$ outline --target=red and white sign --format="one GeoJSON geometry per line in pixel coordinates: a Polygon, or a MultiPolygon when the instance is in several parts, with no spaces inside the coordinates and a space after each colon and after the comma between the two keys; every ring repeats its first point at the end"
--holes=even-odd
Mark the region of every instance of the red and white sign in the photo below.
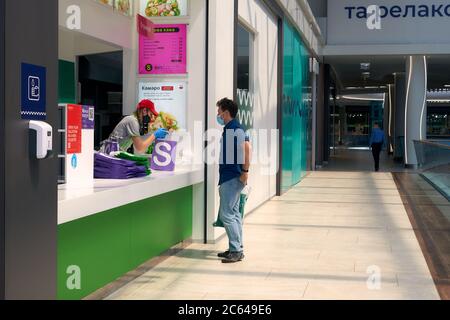
{"type": "Polygon", "coordinates": [[[137,16],[137,22],[138,34],[149,39],[153,39],[154,37],[154,25],[152,21],[146,18],[139,14],[137,16]]]}
{"type": "Polygon", "coordinates": [[[187,82],[151,82],[143,81],[139,83],[139,101],[143,99],[148,99],[154,102],[157,112],[166,112],[172,114],[176,118],[181,129],[186,129],[187,107],[187,82]]]}
{"type": "Polygon", "coordinates": [[[67,140],[67,154],[78,154],[82,152],[82,106],[69,104],[67,107],[67,126],[66,130],[67,140]]]}

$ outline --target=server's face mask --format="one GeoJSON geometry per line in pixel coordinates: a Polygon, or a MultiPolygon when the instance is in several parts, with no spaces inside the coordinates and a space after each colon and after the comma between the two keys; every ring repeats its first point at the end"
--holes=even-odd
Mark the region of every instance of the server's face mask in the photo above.
{"type": "Polygon", "coordinates": [[[141,132],[142,134],[146,134],[148,133],[148,129],[151,118],[149,115],[147,110],[144,110],[142,114],[141,121],[142,121],[141,126],[141,132]]]}

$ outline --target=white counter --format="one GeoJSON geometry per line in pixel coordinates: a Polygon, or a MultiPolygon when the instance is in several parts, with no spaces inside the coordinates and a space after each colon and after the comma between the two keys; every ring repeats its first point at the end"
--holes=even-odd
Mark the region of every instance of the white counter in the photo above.
{"type": "Polygon", "coordinates": [[[68,189],[63,185],[58,188],[58,224],[62,224],[82,218],[118,207],[166,193],[203,182],[204,176],[203,167],[178,167],[175,172],[163,172],[153,171],[149,177],[125,180],[112,180],[96,179],[93,188],[74,188],[68,189]]]}

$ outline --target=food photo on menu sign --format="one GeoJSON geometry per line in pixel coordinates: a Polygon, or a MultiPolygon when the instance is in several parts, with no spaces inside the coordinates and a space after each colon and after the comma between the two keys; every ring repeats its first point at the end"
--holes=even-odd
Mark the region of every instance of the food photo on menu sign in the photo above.
{"type": "Polygon", "coordinates": [[[112,7],[114,10],[120,13],[129,16],[133,15],[132,14],[132,1],[134,0],[94,0],[104,5],[112,7]]]}
{"type": "Polygon", "coordinates": [[[114,5],[114,0],[97,0],[97,2],[99,2],[105,5],[107,5],[113,7],[114,5]]]}
{"type": "Polygon", "coordinates": [[[140,9],[141,7],[140,13],[144,16],[149,18],[154,17],[187,16],[187,0],[140,0],[140,9]]]}
{"type": "Polygon", "coordinates": [[[132,14],[132,8],[131,1],[133,0],[115,0],[114,6],[115,10],[125,15],[131,16],[132,14]]]}

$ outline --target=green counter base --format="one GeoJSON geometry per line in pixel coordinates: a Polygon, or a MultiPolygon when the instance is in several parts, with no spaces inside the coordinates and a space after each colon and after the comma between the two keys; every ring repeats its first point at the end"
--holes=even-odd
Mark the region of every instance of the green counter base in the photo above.
{"type": "Polygon", "coordinates": [[[192,204],[193,187],[189,187],[93,215],[82,219],[63,224],[58,227],[58,300],[77,300],[85,297],[108,284],[147,261],[159,255],[179,243],[192,237],[192,204]]]}

